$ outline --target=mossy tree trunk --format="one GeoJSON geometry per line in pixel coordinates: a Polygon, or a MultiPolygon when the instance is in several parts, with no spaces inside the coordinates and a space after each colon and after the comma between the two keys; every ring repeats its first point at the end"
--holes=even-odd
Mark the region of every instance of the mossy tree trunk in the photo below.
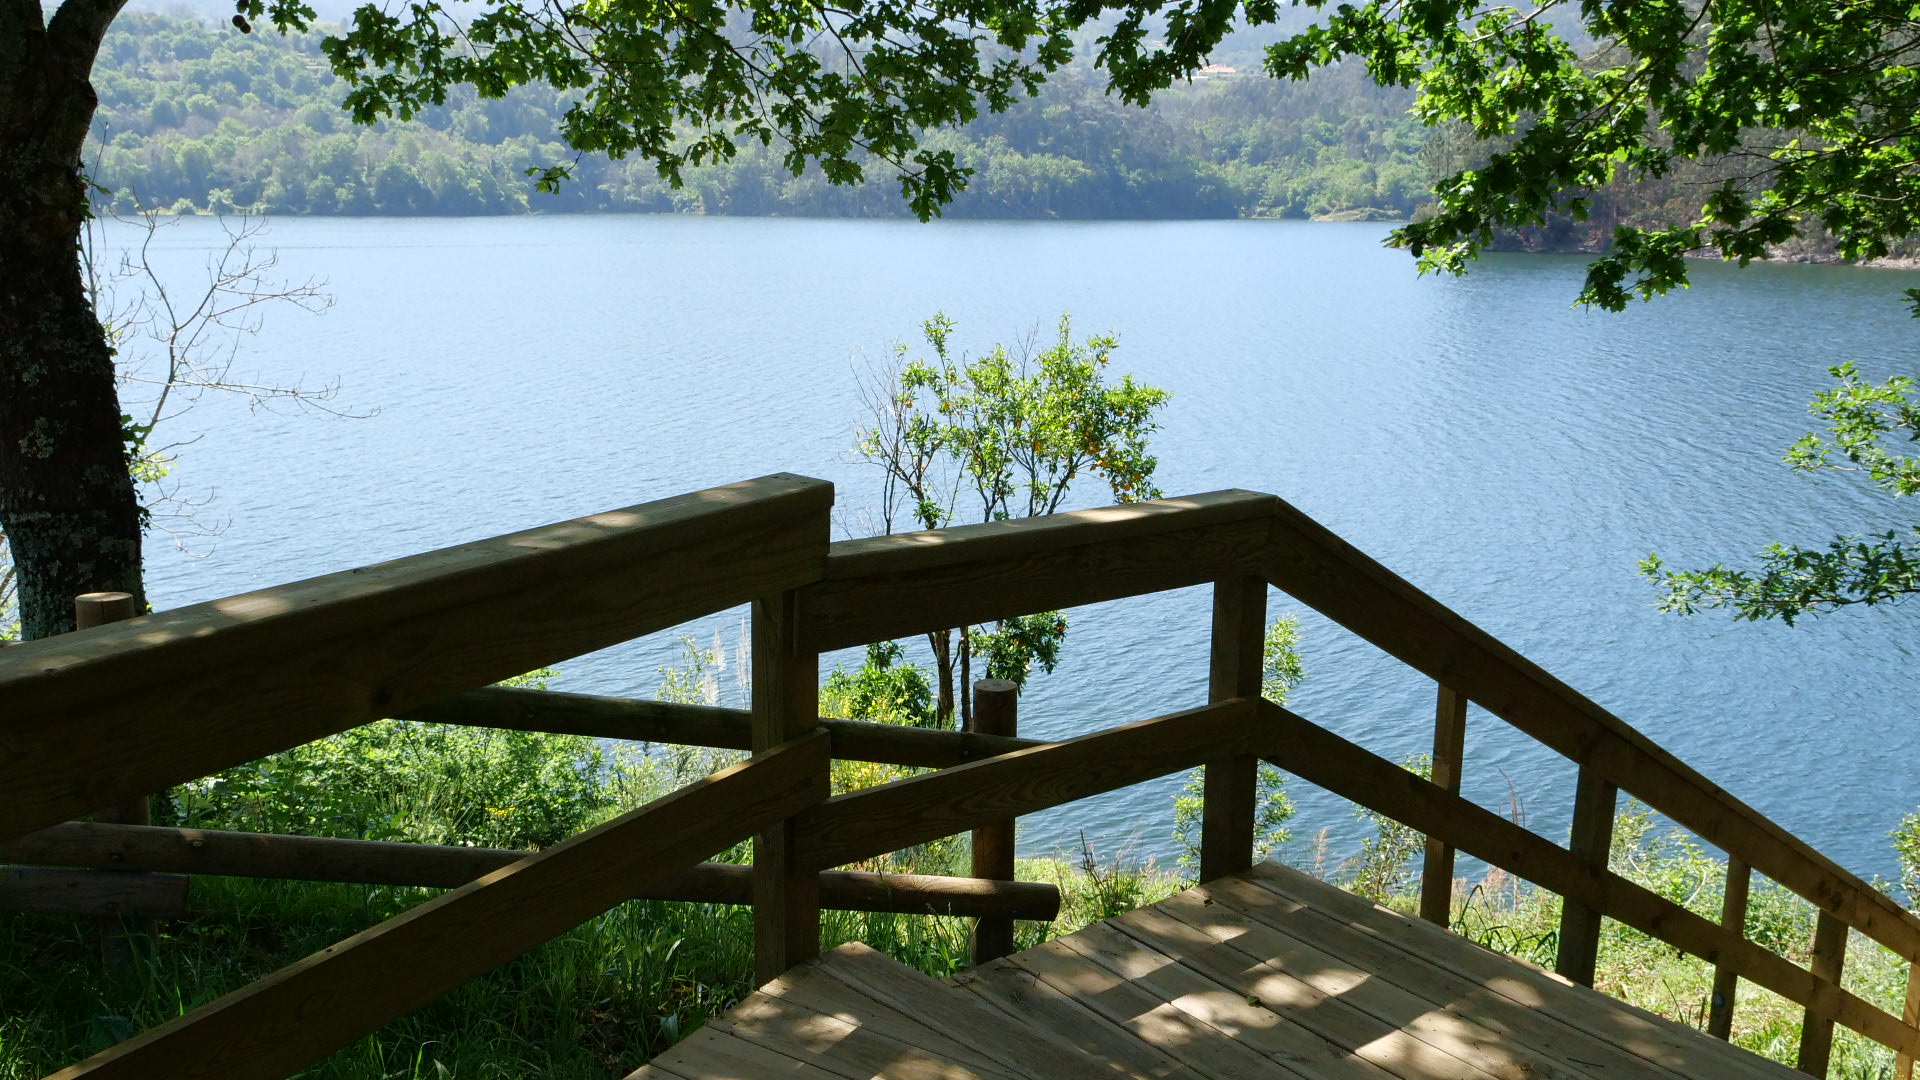
{"type": "Polygon", "coordinates": [[[66,0],[48,20],[36,0],[0,0],[0,524],[10,543],[18,577],[23,636],[34,639],[72,629],[72,596],[87,591],[125,590],[144,606],[140,564],[141,516],[127,465],[112,354],[92,306],[78,257],[88,198],[80,154],[98,100],[88,80],[101,38],[124,0],[66,0]]]}

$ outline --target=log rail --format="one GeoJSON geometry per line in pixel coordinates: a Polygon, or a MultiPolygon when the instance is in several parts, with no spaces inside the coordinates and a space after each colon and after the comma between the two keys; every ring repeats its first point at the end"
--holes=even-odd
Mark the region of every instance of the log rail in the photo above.
{"type": "Polygon", "coordinates": [[[1058,909],[1058,891],[1035,883],[868,874],[837,869],[891,851],[1203,765],[1202,879],[1235,873],[1251,865],[1257,765],[1262,759],[1412,827],[1427,836],[1421,915],[1447,923],[1456,851],[1495,865],[1565,898],[1557,968],[1570,979],[1591,982],[1602,918],[1613,918],[1716,966],[1709,1032],[1725,1038],[1743,978],[1804,1006],[1801,1070],[1824,1077],[1836,1023],[1893,1049],[1905,1080],[1920,1049],[1920,980],[1911,976],[1904,1014],[1896,1017],[1841,986],[1847,939],[1855,931],[1920,964],[1920,920],[1594,704],[1273,496],[1236,490],[1041,518],[828,544],[830,484],[780,474],[7,649],[0,661],[0,859],[43,866],[371,881],[452,888],[392,920],[55,1075],[280,1077],[619,902],[639,896],[754,905],[756,973],[762,981],[819,952],[822,907],[1048,920],[1058,909]],[[536,854],[74,822],[83,814],[385,716],[742,749],[752,758],[536,854]],[[1187,710],[1051,743],[986,733],[920,730],[818,717],[821,652],[1006,617],[1203,584],[1214,593],[1208,698],[1187,710]],[[1434,778],[1426,780],[1258,696],[1268,587],[1278,588],[1435,680],[1434,778]],[[753,605],[754,708],[743,711],[486,686],[499,679],[750,601],[753,605]],[[1562,847],[1458,795],[1470,703],[1577,763],[1572,838],[1562,847]],[[1716,923],[1611,872],[1606,860],[1619,794],[1630,794],[1729,854],[1726,906],[1716,923]],[[1807,969],[1745,938],[1745,897],[1755,871],[1813,902],[1820,913],[1807,969]],[[935,769],[868,790],[828,796],[828,768],[835,757],[935,769]],[[752,836],[752,867],[701,861],[752,836]]]}

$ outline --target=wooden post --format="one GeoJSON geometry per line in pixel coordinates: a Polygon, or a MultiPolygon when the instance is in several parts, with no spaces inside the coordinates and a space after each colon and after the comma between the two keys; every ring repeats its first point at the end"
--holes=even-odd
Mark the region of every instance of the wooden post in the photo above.
{"type": "MultiPolygon", "coordinates": [[[[1468,698],[1442,683],[1438,688],[1430,781],[1456,796],[1460,790],[1468,698]]],[[[1419,913],[1422,918],[1443,927],[1450,926],[1455,849],[1430,835],[1426,840],[1419,913]]]]}
{"type": "MultiPolygon", "coordinates": [[[[1617,808],[1617,788],[1587,765],[1579,768],[1569,850],[1602,875],[1606,874],[1617,808]]],[[[1602,912],[1565,898],[1561,917],[1556,972],[1582,985],[1591,986],[1595,976],[1602,912]]]]}
{"type": "MultiPolygon", "coordinates": [[[[1744,931],[1752,869],[1737,856],[1729,855],[1723,897],[1721,925],[1744,936],[1744,931]]],[[[1706,1030],[1709,1035],[1724,1040],[1730,1039],[1738,979],[1734,970],[1724,966],[1716,966],[1709,1006],[1709,1015],[1706,1030]]]]}
{"type": "MultiPolygon", "coordinates": [[[[1903,1021],[1910,1026],[1920,1025],[1920,968],[1910,964],[1903,1021]]],[[[1912,1080],[1915,1062],[1914,1056],[1901,1052],[1896,1059],[1893,1080],[1912,1080]]]]}
{"type": "MultiPolygon", "coordinates": [[[[984,679],[973,683],[970,731],[988,735],[1017,736],[1018,686],[1009,679],[984,679]]],[[[1015,820],[1010,818],[973,829],[971,834],[972,852],[971,873],[976,878],[1005,881],[1015,880],[1015,820]]],[[[976,965],[1011,954],[1013,949],[1014,922],[1009,916],[977,919],[972,942],[972,962],[976,965]]]]}
{"type": "MultiPolygon", "coordinates": [[[[818,724],[818,654],[802,653],[797,646],[797,592],[791,592],[754,601],[752,608],[752,736],[754,752],[766,751],[807,733],[818,724]]],[[[818,873],[797,869],[792,818],[754,836],[753,885],[756,985],[764,985],[795,965],[818,956],[820,947],[820,902],[818,873]]]]}
{"type": "MultiPolygon", "coordinates": [[[[135,913],[103,915],[99,921],[99,946],[103,963],[110,968],[123,968],[131,965],[134,958],[134,935],[143,935],[151,938],[156,928],[153,918],[135,913]]],[[[74,598],[75,630],[79,631],[130,619],[138,615],[133,594],[121,591],[83,593],[74,598]]],[[[127,802],[95,811],[91,817],[98,822],[134,825],[151,825],[151,799],[143,796],[127,802]]],[[[186,883],[182,879],[179,890],[183,903],[186,883]]],[[[152,879],[157,875],[141,875],[152,879]]],[[[109,870],[100,873],[117,873],[109,870]]]]}
{"type": "MultiPolygon", "coordinates": [[[[133,595],[128,592],[88,592],[74,598],[76,631],[134,618],[137,613],[133,595]]],[[[93,815],[94,820],[109,823],[140,825],[152,824],[149,798],[143,797],[130,802],[96,811],[93,815]]]]}
{"type": "MultiPolygon", "coordinates": [[[[1234,698],[1259,698],[1262,688],[1264,643],[1268,584],[1262,577],[1248,575],[1216,582],[1214,587],[1209,690],[1210,704],[1234,698]]],[[[1200,878],[1203,882],[1248,870],[1252,867],[1259,759],[1253,754],[1224,754],[1205,763],[1200,878]]]]}
{"type": "MultiPolygon", "coordinates": [[[[1816,976],[1837,985],[1841,981],[1849,928],[1843,919],[1823,909],[1818,916],[1809,971],[1816,976]]],[[[1827,1076],[1831,1052],[1834,1021],[1830,1015],[1820,1013],[1810,1006],[1804,1013],[1797,1068],[1808,1075],[1823,1078],[1827,1076]]]]}

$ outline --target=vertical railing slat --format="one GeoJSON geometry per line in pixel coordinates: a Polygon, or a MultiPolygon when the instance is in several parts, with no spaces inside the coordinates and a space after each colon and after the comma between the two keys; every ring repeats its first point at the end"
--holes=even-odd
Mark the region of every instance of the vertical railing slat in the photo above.
{"type": "MultiPolygon", "coordinates": [[[[1209,688],[1210,703],[1238,697],[1258,697],[1261,692],[1268,583],[1261,577],[1251,575],[1216,581],[1214,592],[1209,688]]],[[[1224,754],[1205,764],[1200,880],[1207,881],[1248,870],[1252,866],[1258,778],[1258,759],[1252,754],[1224,754]]]]}
{"type": "MultiPolygon", "coordinates": [[[[1569,849],[1602,875],[1606,872],[1614,828],[1618,794],[1616,786],[1590,767],[1583,765],[1579,769],[1569,849]]],[[[1602,913],[1569,899],[1563,902],[1556,967],[1559,974],[1583,985],[1592,986],[1596,968],[1602,913]]]]}
{"type": "MultiPolygon", "coordinates": [[[[1841,981],[1849,928],[1843,919],[1823,909],[1819,914],[1816,926],[1810,970],[1814,975],[1837,985],[1841,981]]],[[[1827,1076],[1833,1039],[1834,1023],[1832,1017],[1809,1006],[1804,1013],[1797,1068],[1810,1076],[1823,1078],[1827,1076]]]]}
{"type": "MultiPolygon", "coordinates": [[[[1460,789],[1468,698],[1442,683],[1438,687],[1431,771],[1431,781],[1451,794],[1458,794],[1460,789]]],[[[1450,926],[1455,849],[1432,836],[1426,838],[1419,912],[1423,919],[1444,927],[1450,926]]]]}
{"type": "MultiPolygon", "coordinates": [[[[1728,858],[1720,924],[1744,935],[1752,868],[1736,855],[1728,858]]],[[[1724,966],[1716,966],[1709,1006],[1707,1033],[1723,1040],[1730,1040],[1732,1020],[1736,1000],[1738,977],[1733,970],[1724,966]]]]}
{"type": "MultiPolygon", "coordinates": [[[[818,725],[819,700],[818,655],[802,651],[797,645],[798,593],[792,592],[757,600],[752,604],[752,744],[755,752],[765,751],[808,732],[818,725]]],[[[755,836],[752,885],[755,927],[755,985],[763,985],[798,963],[818,956],[820,945],[820,905],[818,873],[796,868],[792,818],[755,836]]]]}

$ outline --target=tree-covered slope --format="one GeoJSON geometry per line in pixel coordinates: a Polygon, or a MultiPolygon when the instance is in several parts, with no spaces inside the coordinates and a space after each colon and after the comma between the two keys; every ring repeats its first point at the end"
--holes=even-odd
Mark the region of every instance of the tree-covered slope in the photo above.
{"type": "MultiPolygon", "coordinates": [[[[815,171],[795,179],[781,164],[781,147],[747,146],[731,161],[690,171],[675,191],[644,162],[583,158],[560,194],[538,194],[525,170],[573,161],[554,133],[565,99],[543,88],[520,88],[504,99],[482,100],[463,88],[410,123],[356,127],[338,107],[344,91],[317,50],[317,36],[286,38],[269,31],[250,34],[184,17],[130,12],[114,22],[94,81],[102,100],[95,125],[94,178],[125,207],[133,204],[316,214],[477,214],[601,210],[852,216],[907,214],[887,168],[862,187],[831,186],[815,171]]],[[[1256,74],[1221,74],[1169,93],[1148,111],[1125,106],[1079,72],[1069,72],[1033,99],[960,130],[929,133],[928,142],[975,170],[969,189],[946,212],[955,217],[1171,218],[1311,215],[1368,208],[1404,216],[1429,198],[1430,178],[1420,154],[1427,133],[1407,115],[1408,94],[1375,86],[1356,68],[1325,70],[1308,83],[1280,83],[1256,74]]]]}

